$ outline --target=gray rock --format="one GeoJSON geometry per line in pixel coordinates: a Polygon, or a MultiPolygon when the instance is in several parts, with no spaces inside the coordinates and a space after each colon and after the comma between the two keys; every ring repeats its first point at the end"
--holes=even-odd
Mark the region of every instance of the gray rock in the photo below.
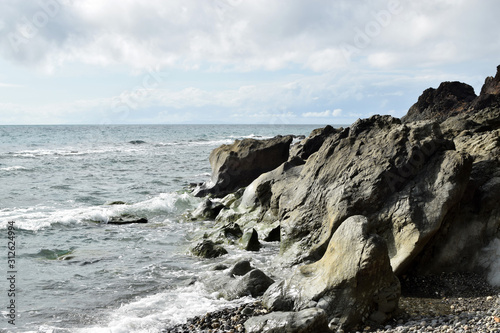
{"type": "Polygon", "coordinates": [[[199,243],[193,248],[191,250],[192,253],[197,256],[204,258],[214,258],[219,257],[228,253],[223,247],[214,243],[213,241],[209,240],[204,240],[199,243]]]}
{"type": "Polygon", "coordinates": [[[209,199],[204,200],[191,215],[192,220],[211,220],[215,219],[220,212],[225,206],[221,203],[219,202],[215,202],[209,199]]]}
{"type": "Polygon", "coordinates": [[[258,233],[255,229],[251,229],[253,230],[247,232],[243,235],[239,241],[240,247],[241,247],[245,250],[250,251],[259,251],[261,245],[259,241],[258,233]]]}
{"type": "Polygon", "coordinates": [[[148,221],[146,218],[137,216],[130,214],[122,214],[121,216],[113,217],[112,217],[108,220],[107,224],[113,224],[117,225],[132,224],[137,223],[141,224],[143,223],[147,223],[148,221]]]}
{"type": "Polygon", "coordinates": [[[296,156],[304,160],[305,160],[314,153],[318,151],[321,147],[326,139],[333,134],[341,132],[344,128],[338,129],[334,129],[332,126],[328,125],[326,127],[313,130],[309,136],[293,146],[292,146],[290,154],[292,158],[296,156]]]}
{"type": "Polygon", "coordinates": [[[235,264],[229,273],[230,275],[235,276],[242,276],[246,274],[252,270],[253,269],[249,261],[248,260],[244,260],[235,264]]]}
{"type": "Polygon", "coordinates": [[[231,145],[224,145],[213,150],[209,158],[212,169],[212,174],[211,181],[197,188],[193,193],[196,196],[203,196],[210,194],[221,197],[249,184],[263,173],[270,171],[277,167],[288,159],[289,155],[289,148],[293,138],[292,136],[278,136],[271,139],[263,140],[247,139],[241,140],[237,140],[231,145]]]}
{"type": "Polygon", "coordinates": [[[263,295],[266,290],[274,283],[274,280],[267,276],[265,273],[258,269],[253,269],[240,278],[234,278],[226,279],[222,277],[218,279],[217,287],[221,295],[225,298],[230,300],[246,296],[258,297],[263,295]]]}
{"type": "Polygon", "coordinates": [[[325,310],[329,318],[339,318],[340,325],[344,328],[350,328],[359,323],[367,320],[382,321],[388,318],[397,308],[400,292],[399,281],[393,272],[391,267],[386,244],[382,238],[370,231],[370,224],[364,216],[353,216],[345,221],[337,230],[330,241],[326,252],[322,259],[315,263],[303,266],[296,270],[294,274],[283,281],[273,284],[264,294],[263,303],[269,310],[301,310],[307,307],[312,301],[317,303],[317,307],[325,310]]]}
{"type": "Polygon", "coordinates": [[[330,332],[327,321],[327,317],[324,310],[312,308],[296,312],[274,312],[261,316],[251,317],[245,322],[244,326],[247,333],[300,333],[315,333],[330,332]]]}
{"type": "Polygon", "coordinates": [[[427,120],[431,119],[441,121],[452,115],[466,111],[469,107],[472,101],[476,99],[476,95],[473,88],[467,84],[459,82],[443,82],[437,89],[431,88],[425,90],[418,100],[409,110],[407,114],[401,119],[405,122],[410,122],[420,120],[427,120]]]}

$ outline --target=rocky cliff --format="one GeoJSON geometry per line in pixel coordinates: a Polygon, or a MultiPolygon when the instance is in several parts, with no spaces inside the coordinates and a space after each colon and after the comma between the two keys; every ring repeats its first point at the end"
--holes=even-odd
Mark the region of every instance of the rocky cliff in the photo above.
{"type": "MultiPolygon", "coordinates": [[[[287,161],[267,172],[239,182],[237,175],[228,182],[233,184],[222,192],[246,186],[244,192],[233,193],[222,200],[216,215],[214,232],[209,236],[220,242],[235,242],[224,233],[237,227],[242,235],[250,231],[261,240],[280,240],[280,254],[276,261],[282,265],[295,266],[295,273],[271,286],[264,297],[266,306],[273,310],[299,311],[312,307],[324,309],[328,320],[342,328],[367,320],[383,322],[397,306],[399,284],[396,277],[404,273],[439,273],[445,271],[483,271],[489,264],[481,250],[500,235],[500,65],[497,75],[487,79],[478,97],[469,85],[457,82],[445,82],[436,89],[427,89],[402,120],[388,116],[376,116],[356,121],[350,128],[336,130],[330,127],[317,130],[292,149],[287,161]]],[[[211,163],[227,153],[212,152],[211,163]]],[[[239,156],[237,152],[229,156],[239,156]]]]}

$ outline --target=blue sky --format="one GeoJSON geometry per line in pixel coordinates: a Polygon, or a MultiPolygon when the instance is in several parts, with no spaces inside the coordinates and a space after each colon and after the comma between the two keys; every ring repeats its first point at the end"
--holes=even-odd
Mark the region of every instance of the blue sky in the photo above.
{"type": "Polygon", "coordinates": [[[494,75],[500,62],[500,22],[497,17],[500,12],[500,3],[496,0],[423,0],[419,1],[389,0],[354,1],[350,0],[212,0],[134,0],[0,0],[0,124],[120,124],[139,123],[160,124],[181,123],[346,124],[374,114],[390,114],[401,118],[426,87],[438,87],[440,82],[458,80],[472,85],[478,94],[486,76],[494,75]]]}

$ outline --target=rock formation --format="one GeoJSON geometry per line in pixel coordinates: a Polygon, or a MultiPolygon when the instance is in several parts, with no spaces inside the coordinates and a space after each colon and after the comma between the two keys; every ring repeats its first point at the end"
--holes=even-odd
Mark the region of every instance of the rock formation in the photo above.
{"type": "Polygon", "coordinates": [[[212,151],[209,158],[212,169],[212,176],[211,181],[202,185],[195,189],[194,196],[203,196],[210,194],[217,196],[223,196],[249,184],[261,174],[275,168],[288,159],[289,153],[289,148],[293,138],[292,136],[278,136],[271,139],[263,140],[250,139],[238,140],[231,145],[224,145],[212,151]]]}
{"type": "MultiPolygon", "coordinates": [[[[487,78],[479,96],[468,85],[457,82],[445,82],[436,89],[427,89],[402,120],[388,116],[374,116],[356,121],[350,128],[336,130],[330,127],[316,130],[290,150],[292,154],[282,153],[279,165],[272,167],[260,157],[250,158],[248,145],[238,142],[231,146],[223,146],[211,154],[214,181],[197,192],[221,195],[242,187],[246,189],[228,195],[220,201],[223,207],[217,215],[211,239],[234,242],[244,234],[257,234],[259,239],[280,241],[280,254],[275,261],[281,265],[296,266],[294,274],[272,285],[265,295],[265,304],[273,310],[300,311],[309,308],[322,309],[328,319],[344,328],[365,320],[382,321],[393,311],[399,294],[396,276],[406,273],[440,273],[444,271],[478,271],[485,265],[481,250],[500,235],[500,65],[496,76],[487,78]],[[247,173],[253,175],[238,182],[235,178],[247,173]],[[251,173],[245,165],[251,159],[251,173]]],[[[252,331],[274,331],[269,325],[270,316],[248,324],[252,331]]],[[[288,147],[292,139],[279,137],[270,141],[288,147]]],[[[278,316],[290,321],[298,314],[285,312],[278,316]]],[[[314,318],[323,316],[315,309],[314,318]]]]}
{"type": "Polygon", "coordinates": [[[410,108],[407,114],[401,119],[405,122],[410,122],[425,119],[431,119],[441,121],[449,117],[467,110],[471,102],[477,97],[472,87],[466,83],[456,82],[443,82],[437,89],[431,88],[425,90],[423,94],[419,97],[417,102],[410,108]]]}

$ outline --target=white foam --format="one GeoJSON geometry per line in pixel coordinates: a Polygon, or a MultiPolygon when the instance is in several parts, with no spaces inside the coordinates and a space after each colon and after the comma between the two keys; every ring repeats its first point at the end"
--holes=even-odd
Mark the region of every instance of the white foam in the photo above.
{"type": "Polygon", "coordinates": [[[500,238],[495,238],[488,246],[484,248],[481,258],[481,262],[484,267],[488,269],[488,276],[487,274],[488,281],[492,286],[496,286],[500,287],[500,238]]]}
{"type": "Polygon", "coordinates": [[[110,333],[123,333],[127,332],[146,333],[150,333],[159,332],[167,326],[185,323],[188,318],[204,314],[204,313],[230,307],[235,307],[241,304],[253,301],[249,296],[235,301],[229,301],[222,299],[218,299],[206,293],[201,283],[197,283],[192,286],[176,289],[142,298],[127,304],[123,304],[120,308],[112,312],[109,317],[109,323],[103,326],[99,326],[78,330],[79,333],[103,332],[110,333]]]}
{"type": "Polygon", "coordinates": [[[15,171],[26,171],[31,170],[22,166],[10,166],[12,167],[8,167],[0,168],[0,171],[8,171],[6,172],[15,171]]]}
{"type": "Polygon", "coordinates": [[[126,214],[155,214],[170,213],[196,207],[200,200],[186,193],[162,193],[157,196],[147,200],[130,205],[109,205],[85,207],[79,207],[64,209],[58,209],[54,207],[38,206],[18,209],[14,208],[4,209],[0,210],[0,229],[6,229],[8,221],[16,221],[16,228],[34,231],[48,227],[55,223],[68,224],[73,224],[92,221],[107,223],[111,217],[126,214]]]}

